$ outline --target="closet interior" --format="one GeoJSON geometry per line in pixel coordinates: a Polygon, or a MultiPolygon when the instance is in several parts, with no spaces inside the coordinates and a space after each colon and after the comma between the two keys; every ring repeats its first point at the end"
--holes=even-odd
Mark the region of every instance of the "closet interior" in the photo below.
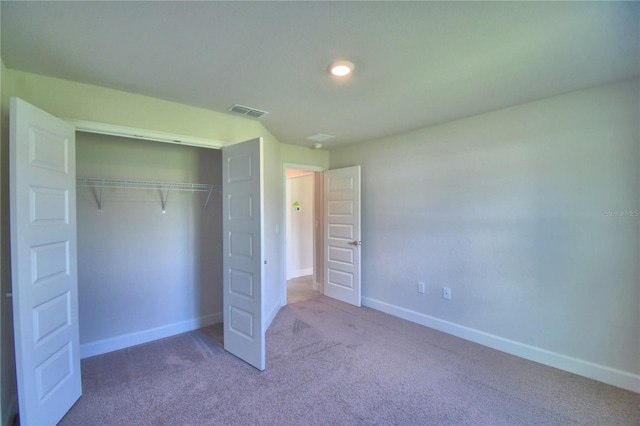
{"type": "Polygon", "coordinates": [[[222,248],[221,151],[217,150],[104,135],[78,132],[76,137],[78,284],[81,356],[86,357],[208,325],[222,321],[222,248]]]}

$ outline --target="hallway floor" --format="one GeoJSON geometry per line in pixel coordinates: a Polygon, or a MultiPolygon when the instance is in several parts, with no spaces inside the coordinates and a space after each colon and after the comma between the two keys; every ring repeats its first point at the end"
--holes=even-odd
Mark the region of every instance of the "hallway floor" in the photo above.
{"type": "Polygon", "coordinates": [[[322,295],[322,293],[313,289],[313,275],[298,277],[287,281],[287,304],[295,303],[315,298],[322,295]]]}

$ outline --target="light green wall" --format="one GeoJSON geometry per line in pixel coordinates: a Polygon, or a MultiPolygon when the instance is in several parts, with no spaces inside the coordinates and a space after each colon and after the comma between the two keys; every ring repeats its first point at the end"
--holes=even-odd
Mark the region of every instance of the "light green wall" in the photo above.
{"type": "Polygon", "coordinates": [[[329,151],[315,150],[308,147],[286,144],[280,144],[280,152],[282,163],[301,165],[320,167],[327,170],[329,166],[329,151]]]}
{"type": "Polygon", "coordinates": [[[272,137],[259,121],[154,98],[96,86],[7,69],[9,80],[7,90],[10,96],[16,96],[56,116],[132,127],[198,137],[208,138],[233,143],[260,137],[272,137]]]}
{"type": "Polygon", "coordinates": [[[7,425],[17,411],[17,406],[15,378],[15,366],[13,352],[13,331],[11,298],[4,297],[6,293],[11,292],[10,269],[9,223],[8,218],[9,211],[8,204],[9,195],[8,186],[8,154],[9,132],[9,106],[7,93],[7,70],[0,57],[0,91],[1,95],[0,140],[0,268],[0,399],[0,425],[7,425]]]}
{"type": "Polygon", "coordinates": [[[282,164],[279,144],[268,138],[263,138],[264,168],[263,172],[264,194],[264,249],[263,258],[266,263],[264,267],[264,274],[265,308],[263,312],[266,328],[270,324],[280,308],[281,291],[285,280],[282,264],[283,246],[281,239],[281,225],[283,214],[283,189],[282,164]]]}

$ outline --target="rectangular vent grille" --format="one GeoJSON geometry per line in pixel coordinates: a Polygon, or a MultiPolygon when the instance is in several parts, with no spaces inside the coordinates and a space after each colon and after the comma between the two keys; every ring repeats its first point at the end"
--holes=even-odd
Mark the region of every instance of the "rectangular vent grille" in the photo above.
{"type": "Polygon", "coordinates": [[[306,137],[307,140],[310,140],[318,142],[324,142],[335,138],[335,136],[324,134],[319,133],[317,134],[306,137]]]}
{"type": "Polygon", "coordinates": [[[228,109],[228,111],[237,113],[255,118],[259,118],[269,113],[266,111],[264,111],[237,104],[236,104],[228,109]]]}

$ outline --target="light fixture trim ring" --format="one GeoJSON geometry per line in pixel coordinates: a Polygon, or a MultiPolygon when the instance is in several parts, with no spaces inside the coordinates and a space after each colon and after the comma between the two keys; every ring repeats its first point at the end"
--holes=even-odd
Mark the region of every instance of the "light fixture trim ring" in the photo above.
{"type": "Polygon", "coordinates": [[[353,63],[349,61],[345,60],[339,60],[335,61],[329,65],[328,70],[331,75],[337,77],[344,77],[348,76],[352,74],[355,67],[353,63]]]}

